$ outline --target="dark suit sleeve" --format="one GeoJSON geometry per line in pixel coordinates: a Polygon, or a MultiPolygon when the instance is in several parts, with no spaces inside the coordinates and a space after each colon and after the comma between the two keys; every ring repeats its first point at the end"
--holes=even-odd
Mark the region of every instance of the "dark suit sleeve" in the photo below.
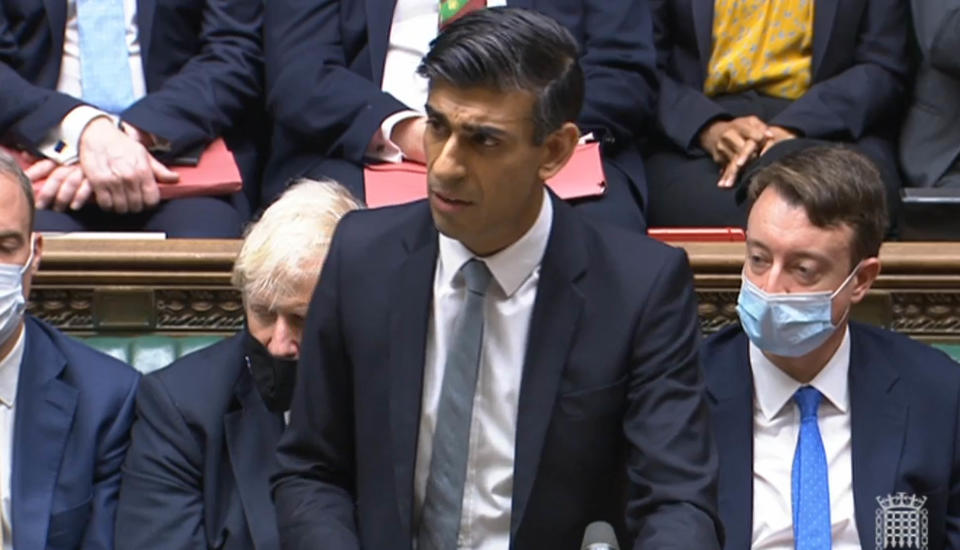
{"type": "Polygon", "coordinates": [[[95,465],[91,516],[86,530],[81,548],[85,550],[108,550],[114,548],[114,530],[117,508],[117,497],[120,486],[122,465],[130,444],[130,429],[133,419],[137,384],[135,379],[126,394],[118,397],[118,407],[108,411],[109,416],[97,443],[97,460],[95,465]]]}
{"type": "Polygon", "coordinates": [[[279,472],[273,479],[273,494],[282,549],[312,550],[320,544],[327,550],[360,550],[354,513],[354,432],[351,370],[344,349],[340,327],[340,310],[338,298],[343,227],[349,216],[342,220],[337,230],[319,283],[312,298],[304,332],[289,425],[278,447],[279,472]]]}
{"type": "MultiPolygon", "coordinates": [[[[345,37],[341,35],[340,0],[271,0],[266,3],[266,18],[264,35],[267,75],[267,106],[276,123],[289,133],[310,142],[318,153],[359,163],[363,158],[370,142],[386,117],[409,108],[392,96],[381,91],[379,85],[351,70],[345,37]]],[[[364,20],[353,25],[363,29],[364,20]]],[[[358,0],[341,0],[352,3],[358,0]]],[[[410,106],[419,109],[423,106],[410,106]]]]}
{"type": "MultiPolygon", "coordinates": [[[[2,3],[0,3],[0,135],[9,133],[23,146],[35,150],[50,130],[57,126],[65,115],[75,107],[81,105],[81,101],[68,95],[34,85],[22,77],[14,68],[20,48],[7,19],[2,3]]],[[[48,24],[45,20],[37,24],[48,24]]]]}
{"type": "Polygon", "coordinates": [[[645,308],[636,331],[632,354],[633,365],[628,393],[629,404],[624,426],[631,447],[628,468],[631,490],[627,513],[630,530],[638,533],[634,549],[678,548],[719,549],[722,535],[716,510],[718,458],[709,428],[702,376],[698,360],[699,334],[696,300],[693,290],[692,275],[684,254],[674,249],[649,290],[645,308]]]}
{"type": "MultiPolygon", "coordinates": [[[[944,549],[949,550],[960,550],[960,399],[958,399],[956,409],[953,415],[955,423],[954,427],[955,435],[952,442],[953,458],[951,467],[949,491],[947,497],[947,506],[945,522],[945,542],[944,549]]],[[[956,365],[950,365],[951,368],[956,368],[956,365]]]]}
{"type": "Polygon", "coordinates": [[[585,27],[587,35],[580,62],[585,75],[586,94],[579,122],[583,133],[598,130],[617,140],[632,142],[640,131],[653,119],[657,94],[657,81],[655,69],[655,52],[649,5],[644,1],[588,0],[585,27]]]}
{"type": "MultiPolygon", "coordinates": [[[[262,63],[261,38],[263,11],[262,0],[206,0],[199,28],[202,47],[178,71],[121,114],[122,119],[170,142],[173,151],[181,151],[212,140],[233,126],[236,120],[244,118],[246,111],[254,105],[262,90],[262,63]]],[[[154,29],[153,34],[156,40],[162,29],[154,29]]]]}
{"type": "Polygon", "coordinates": [[[960,2],[953,0],[940,0],[946,2],[950,1],[956,6],[948,11],[938,28],[930,46],[929,59],[932,66],[960,80],[960,2]]]}
{"type": "Polygon", "coordinates": [[[682,150],[689,151],[699,148],[699,135],[702,128],[710,121],[720,118],[734,118],[720,106],[709,98],[699,89],[687,84],[683,83],[671,76],[670,68],[672,61],[674,24],[671,18],[671,5],[674,0],[650,0],[653,13],[654,36],[657,54],[657,66],[660,90],[656,107],[656,116],[660,129],[669,140],[682,150]]]}
{"type": "Polygon", "coordinates": [[[136,408],[136,419],[132,427],[131,444],[123,468],[123,480],[120,492],[116,526],[116,548],[123,550],[186,548],[206,548],[206,542],[203,531],[202,464],[203,459],[202,450],[196,434],[192,433],[164,384],[155,375],[142,378],[136,408]]]}
{"type": "MultiPolygon", "coordinates": [[[[900,102],[904,100],[904,82],[909,68],[906,51],[909,14],[903,0],[868,0],[860,25],[853,65],[835,76],[813,84],[809,90],[768,123],[774,125],[799,130],[804,136],[814,138],[835,138],[858,140],[877,125],[897,122],[890,118],[898,116],[900,102]]],[[[854,32],[854,29],[835,28],[834,33],[854,32]]]]}

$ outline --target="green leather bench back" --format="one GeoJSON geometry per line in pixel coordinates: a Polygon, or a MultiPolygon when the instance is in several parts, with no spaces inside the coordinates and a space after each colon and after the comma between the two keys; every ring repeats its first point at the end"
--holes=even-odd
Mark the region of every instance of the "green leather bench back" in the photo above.
{"type": "Polygon", "coordinates": [[[176,336],[141,335],[137,336],[97,336],[81,338],[87,344],[107,354],[131,365],[144,374],[166,366],[178,358],[192,352],[206,347],[221,340],[224,336],[176,336]]]}
{"type": "MultiPolygon", "coordinates": [[[[97,336],[82,338],[86,343],[97,349],[122,361],[129,363],[142,373],[147,373],[166,366],[182,356],[210,345],[224,338],[223,336],[173,336],[141,335],[139,336],[97,336]]],[[[960,362],[960,344],[934,344],[934,346],[948,353],[951,357],[960,362]]]]}

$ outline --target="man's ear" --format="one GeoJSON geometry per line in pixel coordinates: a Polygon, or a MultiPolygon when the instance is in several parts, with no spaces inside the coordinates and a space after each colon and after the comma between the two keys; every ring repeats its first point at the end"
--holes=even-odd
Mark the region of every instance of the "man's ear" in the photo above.
{"type": "Polygon", "coordinates": [[[878,257],[871,257],[862,261],[860,266],[852,281],[853,289],[851,296],[851,303],[859,303],[865,296],[880,273],[881,265],[878,257]]]}
{"type": "Polygon", "coordinates": [[[578,127],[572,122],[566,122],[557,130],[548,135],[543,142],[544,156],[539,168],[538,175],[542,181],[547,181],[558,173],[566,164],[575,150],[580,136],[578,127]]]}

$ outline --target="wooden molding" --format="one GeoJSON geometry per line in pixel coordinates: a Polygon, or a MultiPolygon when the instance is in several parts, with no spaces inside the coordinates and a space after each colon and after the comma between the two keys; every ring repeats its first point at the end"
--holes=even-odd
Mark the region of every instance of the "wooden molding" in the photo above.
{"type": "MultiPolygon", "coordinates": [[[[39,273],[35,276],[29,306],[30,312],[69,332],[231,333],[242,325],[243,312],[239,293],[229,284],[232,265],[241,243],[235,240],[95,240],[47,239],[39,273]]],[[[854,316],[927,340],[960,342],[960,243],[892,243],[885,244],[881,253],[882,272],[867,299],[854,311],[854,316]]],[[[694,273],[702,328],[707,334],[737,321],[735,308],[744,252],[744,243],[673,243],[687,251],[694,273]]]]}

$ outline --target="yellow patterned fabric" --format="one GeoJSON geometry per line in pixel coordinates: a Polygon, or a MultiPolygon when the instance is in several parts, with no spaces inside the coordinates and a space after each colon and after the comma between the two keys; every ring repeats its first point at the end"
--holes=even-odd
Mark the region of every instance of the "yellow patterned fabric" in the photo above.
{"type": "Polygon", "coordinates": [[[713,45],[704,92],[709,96],[754,90],[765,95],[788,99],[796,99],[802,96],[810,86],[813,42],[814,0],[714,0],[713,45]]]}

